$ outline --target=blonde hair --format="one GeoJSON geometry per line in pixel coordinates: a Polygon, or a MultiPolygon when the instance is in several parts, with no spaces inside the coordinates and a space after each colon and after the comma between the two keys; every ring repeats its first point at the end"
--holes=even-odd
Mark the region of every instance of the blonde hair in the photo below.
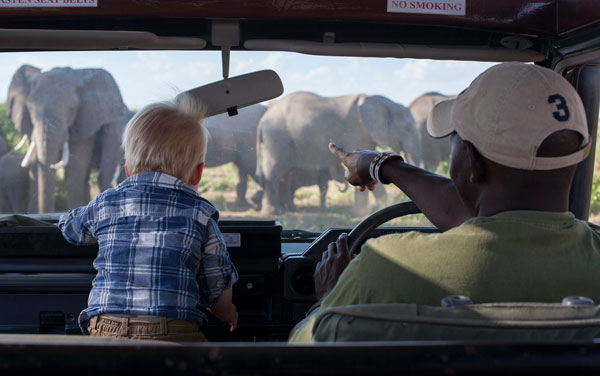
{"type": "Polygon", "coordinates": [[[209,134],[201,121],[205,116],[205,107],[191,95],[184,93],[177,96],[174,101],[154,103],[143,108],[128,123],[124,133],[122,145],[128,170],[131,175],[146,171],[161,172],[174,176],[187,183],[191,178],[195,167],[204,161],[209,134]]]}

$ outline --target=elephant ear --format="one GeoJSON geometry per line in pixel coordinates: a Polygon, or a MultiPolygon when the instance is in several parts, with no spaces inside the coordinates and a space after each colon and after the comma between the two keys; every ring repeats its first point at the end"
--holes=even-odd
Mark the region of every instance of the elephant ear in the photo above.
{"type": "Polygon", "coordinates": [[[373,140],[378,146],[386,148],[394,147],[390,141],[390,137],[399,130],[394,129],[394,123],[392,107],[395,103],[382,96],[361,96],[358,100],[357,105],[361,122],[371,136],[373,140]]]}
{"type": "Polygon", "coordinates": [[[30,135],[33,129],[33,125],[26,104],[26,100],[34,85],[37,78],[41,72],[40,69],[30,65],[22,65],[14,74],[8,89],[6,109],[7,116],[12,120],[16,128],[21,134],[30,135]]]}
{"type": "Polygon", "coordinates": [[[74,126],[70,130],[70,138],[73,140],[79,140],[88,138],[95,134],[102,126],[112,123],[122,115],[123,111],[126,107],[122,99],[120,91],[113,77],[107,71],[100,69],[85,69],[79,71],[79,97],[80,101],[77,115],[74,126]]]}
{"type": "Polygon", "coordinates": [[[376,144],[381,147],[385,148],[389,148],[396,152],[403,154],[406,160],[410,162],[418,162],[420,159],[420,151],[419,138],[414,119],[409,109],[382,96],[360,97],[357,103],[362,122],[376,144]]]}

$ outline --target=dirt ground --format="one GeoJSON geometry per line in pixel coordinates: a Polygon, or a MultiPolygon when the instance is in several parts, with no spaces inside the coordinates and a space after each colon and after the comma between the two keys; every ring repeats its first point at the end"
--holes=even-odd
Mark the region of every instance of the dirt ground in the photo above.
{"type": "MultiPolygon", "coordinates": [[[[320,207],[319,200],[319,190],[317,185],[299,188],[294,194],[294,204],[298,207],[296,211],[273,215],[264,214],[252,204],[240,207],[235,205],[236,196],[235,189],[236,180],[232,165],[228,164],[220,167],[206,169],[199,190],[200,194],[214,204],[219,210],[223,219],[233,219],[237,218],[252,219],[263,219],[267,218],[279,220],[285,229],[300,229],[310,231],[322,231],[328,227],[354,226],[367,215],[381,208],[393,203],[408,200],[395,186],[385,186],[388,200],[384,203],[376,203],[373,195],[369,194],[369,207],[359,211],[354,206],[354,187],[349,187],[344,191],[344,185],[334,181],[330,181],[328,190],[326,207],[320,207]]],[[[422,215],[411,215],[388,223],[388,225],[420,226],[431,226],[430,222],[422,215]]],[[[246,196],[248,200],[260,187],[250,179],[246,196]]]]}

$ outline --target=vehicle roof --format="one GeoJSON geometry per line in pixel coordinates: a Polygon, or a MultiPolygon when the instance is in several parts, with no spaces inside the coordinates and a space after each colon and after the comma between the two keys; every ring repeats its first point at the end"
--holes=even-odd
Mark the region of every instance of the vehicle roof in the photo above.
{"type": "MultiPolygon", "coordinates": [[[[542,65],[551,66],[566,56],[579,54],[583,51],[600,50],[600,3],[596,0],[452,0],[465,3],[465,15],[414,14],[388,12],[387,5],[392,1],[336,0],[248,0],[244,1],[226,0],[202,1],[168,0],[85,0],[96,2],[96,7],[9,7],[0,3],[0,18],[4,29],[147,31],[162,37],[203,37],[207,43],[202,45],[178,45],[175,49],[219,49],[218,45],[211,43],[211,25],[214,20],[240,20],[240,44],[232,49],[283,50],[311,53],[294,48],[261,43],[250,46],[244,43],[249,40],[331,42],[337,45],[344,43],[396,43],[421,46],[479,47],[496,50],[516,49],[537,52],[523,57],[522,61],[536,61],[542,65]],[[523,38],[515,41],[514,36],[523,38]]],[[[3,35],[0,29],[0,50],[44,49],[39,46],[9,41],[14,39],[14,34],[3,35]]],[[[495,61],[511,59],[510,55],[503,59],[492,56],[466,56],[463,60],[482,60],[495,61]]],[[[357,56],[343,49],[334,53],[312,48],[313,54],[357,56]]],[[[405,3],[443,2],[451,0],[408,0],[405,3]]],[[[129,48],[123,46],[109,45],[89,49],[129,48]]],[[[417,53],[391,57],[430,57],[417,53]]],[[[360,56],[388,56],[367,51],[360,56]]],[[[458,58],[441,54],[429,58],[458,58]]],[[[146,48],[165,49],[163,43],[146,48]]],[[[69,49],[52,47],[51,43],[46,43],[48,49],[69,49]]]]}
{"type": "MultiPolygon", "coordinates": [[[[65,8],[47,7],[0,8],[0,18],[15,20],[33,19],[41,17],[47,19],[75,19],[79,17],[109,18],[164,19],[199,19],[210,18],[310,20],[319,21],[408,23],[435,26],[445,26],[471,28],[550,36],[562,35],[597,22],[600,14],[600,3],[595,0],[504,0],[500,1],[478,0],[466,0],[465,16],[455,16],[428,14],[411,14],[387,12],[386,1],[342,0],[305,0],[299,1],[277,0],[270,1],[258,0],[237,1],[233,0],[199,1],[173,0],[99,0],[96,7],[69,7],[65,8]]],[[[430,0],[414,0],[408,3],[427,2],[430,0]]]]}

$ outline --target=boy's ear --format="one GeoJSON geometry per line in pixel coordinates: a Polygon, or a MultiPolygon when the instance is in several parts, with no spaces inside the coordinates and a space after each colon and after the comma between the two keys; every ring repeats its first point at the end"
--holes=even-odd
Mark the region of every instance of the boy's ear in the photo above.
{"type": "Polygon", "coordinates": [[[198,185],[202,177],[203,169],[205,164],[206,163],[202,162],[195,167],[190,182],[192,186],[198,185]]]}
{"type": "Polygon", "coordinates": [[[131,175],[128,170],[127,164],[125,162],[124,167],[124,169],[127,177],[130,177],[131,175]]]}

